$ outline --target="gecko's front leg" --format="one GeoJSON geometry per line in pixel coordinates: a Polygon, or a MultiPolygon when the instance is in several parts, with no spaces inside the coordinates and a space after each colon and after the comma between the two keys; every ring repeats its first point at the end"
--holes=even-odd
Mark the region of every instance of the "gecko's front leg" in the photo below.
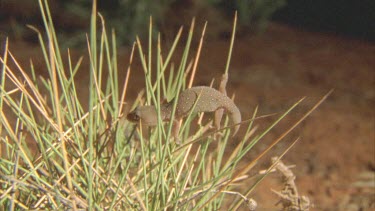
{"type": "Polygon", "coordinates": [[[177,145],[181,145],[181,141],[178,135],[179,135],[180,125],[180,120],[176,119],[174,119],[172,127],[172,135],[175,140],[175,141],[177,145]]]}

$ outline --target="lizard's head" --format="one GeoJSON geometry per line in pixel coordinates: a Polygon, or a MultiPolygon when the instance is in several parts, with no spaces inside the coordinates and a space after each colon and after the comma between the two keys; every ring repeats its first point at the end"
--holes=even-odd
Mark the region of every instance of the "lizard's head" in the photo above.
{"type": "Polygon", "coordinates": [[[157,123],[157,114],[154,106],[139,106],[136,108],[131,112],[127,115],[127,120],[134,123],[150,126],[155,126],[157,123]]]}

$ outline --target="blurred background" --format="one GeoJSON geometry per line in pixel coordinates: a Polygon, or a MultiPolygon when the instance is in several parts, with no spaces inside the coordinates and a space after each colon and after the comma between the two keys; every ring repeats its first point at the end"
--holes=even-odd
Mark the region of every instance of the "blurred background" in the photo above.
{"type": "MultiPolygon", "coordinates": [[[[120,78],[124,78],[131,45],[137,33],[142,38],[147,34],[150,14],[153,18],[154,32],[161,32],[164,45],[170,43],[181,25],[185,25],[185,33],[193,17],[196,17],[196,39],[193,43],[193,51],[196,47],[203,24],[207,20],[208,26],[198,69],[195,85],[208,85],[213,78],[218,79],[223,72],[228,52],[234,12],[238,11],[238,29],[232,57],[227,93],[236,95],[235,102],[239,107],[244,118],[250,117],[255,107],[259,105],[259,115],[283,111],[303,96],[307,96],[307,100],[262,142],[254,150],[249,160],[256,156],[276,137],[281,134],[322,96],[332,89],[333,93],[324,104],[295,131],[294,135],[278,145],[269,157],[280,154],[287,146],[289,142],[300,136],[302,140],[284,157],[284,164],[297,164],[293,170],[297,177],[296,181],[300,194],[308,196],[318,210],[368,210],[375,209],[375,111],[375,0],[232,0],[208,0],[204,1],[194,0],[102,0],[97,2],[99,10],[104,17],[108,29],[114,28],[117,36],[120,78]]],[[[0,0],[0,39],[2,44],[7,36],[10,40],[10,49],[24,67],[29,67],[31,58],[35,68],[40,75],[46,74],[36,34],[25,25],[30,24],[44,31],[37,1],[11,0],[0,0]]],[[[71,48],[72,57],[77,57],[87,54],[85,37],[89,27],[91,0],[55,0],[49,2],[61,45],[71,48]]],[[[278,189],[281,183],[278,175],[270,175],[257,189],[252,197],[258,202],[259,208],[271,208],[279,200],[271,193],[270,189],[278,189]]],[[[144,86],[144,82],[140,64],[135,61],[133,69],[129,97],[133,99],[144,86]]],[[[80,80],[82,97],[87,97],[88,69],[88,58],[84,57],[82,67],[77,76],[80,80]]],[[[261,160],[260,169],[269,166],[269,160],[261,160]]],[[[258,124],[273,122],[265,120],[258,124]]]]}
{"type": "MultiPolygon", "coordinates": [[[[226,32],[232,21],[234,10],[239,12],[239,25],[240,31],[250,31],[254,33],[264,32],[269,21],[282,22],[300,28],[313,31],[327,32],[349,37],[371,41],[375,41],[375,1],[371,0],[343,0],[339,1],[329,0],[302,1],[298,0],[236,0],[232,1],[220,0],[207,0],[203,1],[193,0],[160,0],[156,1],[148,0],[107,0],[98,2],[98,8],[105,18],[109,28],[114,28],[121,43],[132,43],[136,34],[141,35],[147,32],[149,16],[152,15],[157,30],[167,34],[171,29],[176,28],[191,21],[194,16],[202,20],[208,20],[210,24],[215,24],[218,30],[210,33],[226,32]]],[[[57,29],[64,38],[64,43],[77,44],[84,41],[84,32],[87,32],[91,8],[91,1],[85,0],[55,0],[49,2],[57,29]]],[[[12,0],[0,0],[0,32],[2,37],[7,36],[12,38],[35,42],[35,37],[33,32],[25,27],[26,23],[39,26],[41,22],[38,6],[34,1],[12,0]]]]}

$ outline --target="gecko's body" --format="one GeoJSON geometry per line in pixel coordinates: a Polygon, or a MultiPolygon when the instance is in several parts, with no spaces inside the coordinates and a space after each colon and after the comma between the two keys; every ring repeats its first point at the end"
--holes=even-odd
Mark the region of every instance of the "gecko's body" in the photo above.
{"type": "MultiPolygon", "coordinates": [[[[178,98],[178,100],[175,115],[175,120],[178,121],[186,116],[191,112],[195,113],[200,112],[214,112],[220,109],[224,109],[229,115],[232,122],[236,124],[233,135],[235,135],[240,127],[239,123],[241,122],[241,114],[239,110],[232,100],[224,94],[216,90],[216,89],[204,86],[200,86],[194,87],[182,91],[178,98]]],[[[132,112],[127,115],[127,120],[137,123],[141,122],[143,125],[153,126],[157,125],[158,120],[157,117],[157,112],[154,106],[139,106],[132,112]]],[[[160,112],[162,121],[170,121],[173,108],[173,101],[166,104],[161,105],[160,112]]],[[[215,125],[217,121],[220,125],[220,120],[216,120],[215,121],[215,125]]]]}

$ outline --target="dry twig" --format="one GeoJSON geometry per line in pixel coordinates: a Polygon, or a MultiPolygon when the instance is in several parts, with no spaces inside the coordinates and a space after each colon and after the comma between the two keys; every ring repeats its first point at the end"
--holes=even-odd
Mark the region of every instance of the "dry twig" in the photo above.
{"type": "Polygon", "coordinates": [[[279,157],[274,157],[271,159],[272,163],[276,163],[275,165],[275,169],[281,173],[283,174],[284,183],[284,187],[283,190],[279,191],[272,190],[275,194],[279,196],[280,198],[279,202],[275,203],[277,204],[275,205],[282,204],[283,208],[283,210],[294,211],[308,211],[311,206],[310,199],[306,196],[299,196],[298,191],[294,181],[296,177],[295,176],[288,166],[287,167],[284,163],[277,158],[279,157]]]}

